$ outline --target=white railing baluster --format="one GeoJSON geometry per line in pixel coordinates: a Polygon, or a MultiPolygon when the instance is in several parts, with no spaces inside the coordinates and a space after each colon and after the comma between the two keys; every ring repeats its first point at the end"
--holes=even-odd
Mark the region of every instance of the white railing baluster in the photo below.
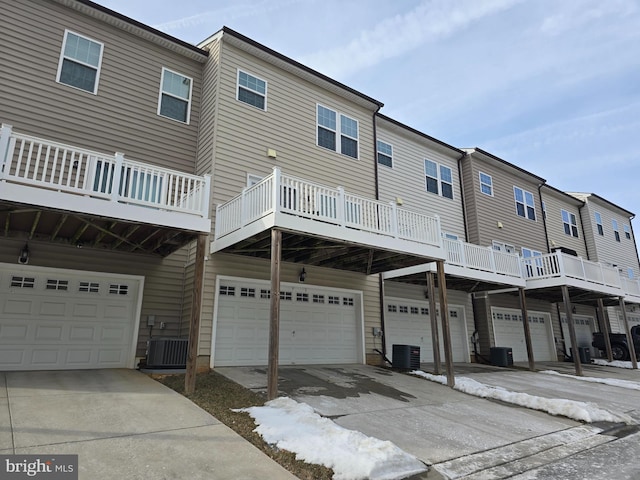
{"type": "Polygon", "coordinates": [[[10,166],[12,161],[13,153],[13,149],[10,148],[10,142],[15,139],[12,136],[12,126],[7,124],[2,124],[0,128],[0,180],[9,173],[10,166]]]}

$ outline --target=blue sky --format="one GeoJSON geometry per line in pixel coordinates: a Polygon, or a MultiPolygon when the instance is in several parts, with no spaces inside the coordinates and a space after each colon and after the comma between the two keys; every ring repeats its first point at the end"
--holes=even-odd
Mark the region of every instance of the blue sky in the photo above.
{"type": "Polygon", "coordinates": [[[212,0],[97,0],[101,4],[195,45],[225,25],[263,44],[385,103],[382,112],[412,127],[458,147],[477,146],[544,178],[553,186],[566,191],[594,192],[633,212],[640,214],[640,0],[212,0]]]}

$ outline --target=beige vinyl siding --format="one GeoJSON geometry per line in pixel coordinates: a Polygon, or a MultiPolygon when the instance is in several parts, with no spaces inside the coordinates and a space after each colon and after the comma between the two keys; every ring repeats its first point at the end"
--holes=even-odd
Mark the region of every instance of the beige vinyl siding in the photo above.
{"type": "MultiPolygon", "coordinates": [[[[206,264],[206,284],[203,296],[205,306],[201,320],[199,355],[211,355],[211,349],[215,288],[215,283],[217,275],[238,277],[263,280],[270,280],[270,261],[266,260],[236,255],[224,254],[214,254],[206,264]]],[[[365,346],[365,353],[369,356],[373,353],[374,345],[371,333],[373,327],[380,327],[379,279],[377,275],[368,276],[356,273],[304,265],[307,276],[305,284],[363,291],[365,346]]],[[[297,283],[302,265],[283,262],[281,266],[281,282],[290,282],[297,283]]]]}
{"type": "Polygon", "coordinates": [[[441,149],[429,144],[428,140],[420,140],[413,134],[401,135],[388,127],[388,122],[378,118],[377,133],[377,139],[393,145],[393,168],[378,164],[379,194],[380,200],[395,203],[397,197],[403,201],[403,208],[427,214],[435,214],[440,216],[442,231],[457,235],[461,240],[465,240],[464,222],[457,159],[459,155],[453,156],[443,153],[441,149]],[[426,191],[424,162],[425,158],[450,168],[452,173],[453,199],[448,198],[426,191]]]}
{"type": "Polygon", "coordinates": [[[584,258],[588,258],[580,215],[580,209],[576,202],[568,198],[563,195],[543,187],[542,192],[542,198],[546,207],[546,224],[548,235],[550,249],[557,247],[565,247],[576,251],[578,255],[584,258]],[[577,224],[578,234],[578,238],[566,234],[564,229],[561,211],[564,210],[575,215],[577,224]]]}
{"type": "Polygon", "coordinates": [[[201,109],[200,124],[198,139],[198,152],[197,159],[196,174],[201,175],[213,172],[213,164],[215,156],[215,137],[217,118],[218,83],[219,77],[220,47],[220,43],[217,39],[207,45],[207,49],[209,53],[209,57],[203,69],[202,89],[203,93],[201,109]]]}
{"type": "Polygon", "coordinates": [[[472,163],[464,170],[464,182],[473,185],[473,200],[464,199],[474,204],[475,215],[467,219],[471,231],[477,231],[475,243],[486,246],[490,246],[494,240],[513,245],[519,250],[523,247],[546,253],[547,249],[540,197],[537,180],[524,178],[521,173],[517,174],[511,172],[508,166],[504,166],[480,160],[474,156],[468,157],[463,161],[472,163]],[[514,185],[533,194],[535,205],[536,221],[517,216],[514,194],[514,185]],[[480,193],[479,171],[492,176],[494,196],[490,196],[480,193]]]}
{"type": "MultiPolygon", "coordinates": [[[[138,342],[137,356],[144,356],[149,333],[147,322],[147,315],[156,315],[156,325],[153,330],[153,337],[174,337],[188,334],[181,326],[183,303],[183,282],[186,251],[182,249],[164,258],[153,256],[92,249],[79,249],[73,246],[30,240],[28,245],[31,253],[29,265],[57,268],[145,276],[138,342]],[[166,329],[160,330],[160,322],[166,322],[166,329]]],[[[0,263],[16,263],[18,253],[24,244],[24,239],[0,239],[0,263]]]]}
{"type": "Polygon", "coordinates": [[[375,166],[373,162],[373,111],[368,111],[280,69],[222,42],[218,120],[216,135],[216,159],[214,173],[214,203],[222,203],[237,195],[246,184],[247,173],[265,176],[271,173],[273,166],[279,166],[283,172],[333,187],[341,185],[349,192],[375,198],[375,166]],[[316,107],[317,102],[359,121],[359,160],[323,148],[316,145],[316,107]],[[237,69],[261,78],[267,82],[267,112],[236,100],[237,69]],[[277,159],[267,157],[267,148],[277,150],[277,159]]]}
{"type": "Polygon", "coordinates": [[[473,169],[472,162],[467,155],[461,163],[462,184],[464,199],[464,214],[466,219],[467,237],[467,241],[471,243],[480,244],[480,237],[478,217],[478,203],[476,196],[482,195],[479,190],[479,179],[476,184],[473,180],[473,169]]]}
{"type": "Polygon", "coordinates": [[[586,211],[590,217],[592,224],[592,232],[595,249],[594,247],[596,258],[593,260],[609,264],[614,264],[623,269],[622,273],[623,277],[627,275],[627,268],[633,268],[634,272],[635,278],[640,278],[640,272],[633,233],[631,231],[631,239],[627,239],[624,232],[623,226],[626,225],[630,227],[630,219],[624,216],[605,204],[598,202],[590,197],[586,211]],[[601,213],[604,236],[599,235],[595,221],[594,212],[601,213]],[[620,235],[620,243],[615,240],[612,222],[615,218],[618,224],[618,231],[620,235]]]}
{"type": "Polygon", "coordinates": [[[32,2],[6,2],[2,8],[3,26],[0,30],[0,63],[5,67],[0,70],[0,121],[11,124],[18,131],[107,153],[122,152],[128,158],[193,173],[199,118],[201,64],[143,39],[53,2],[41,0],[32,2]],[[104,44],[104,49],[97,95],[55,82],[65,28],[104,44]],[[190,125],[157,116],[162,66],[193,78],[190,125]]]}
{"type": "MultiPolygon", "coordinates": [[[[473,312],[473,308],[470,295],[462,291],[447,289],[447,300],[449,305],[463,306],[464,310],[465,320],[468,337],[468,351],[471,357],[473,354],[473,345],[471,342],[471,336],[475,330],[475,326],[473,312]]],[[[425,294],[426,287],[418,285],[407,284],[401,282],[385,281],[385,296],[389,297],[404,298],[412,300],[428,302],[428,299],[425,294]]],[[[391,350],[391,345],[386,345],[387,349],[387,356],[390,356],[391,350]]],[[[439,303],[439,291],[436,287],[436,303],[439,303]]],[[[437,326],[441,332],[442,330],[441,322],[437,326]]],[[[425,317],[425,321],[430,322],[430,317],[425,317]]]]}

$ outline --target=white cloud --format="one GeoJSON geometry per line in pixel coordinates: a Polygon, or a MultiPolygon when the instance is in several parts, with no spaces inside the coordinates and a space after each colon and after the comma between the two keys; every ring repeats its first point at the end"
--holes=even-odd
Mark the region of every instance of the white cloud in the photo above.
{"type": "Polygon", "coordinates": [[[591,23],[608,16],[627,16],[638,10],[637,4],[631,0],[609,0],[605,2],[598,0],[589,4],[586,2],[577,2],[569,5],[569,11],[562,12],[545,18],[540,28],[542,33],[550,35],[558,35],[571,30],[586,28],[591,23]]]}
{"type": "Polygon", "coordinates": [[[331,76],[342,78],[364,68],[372,66],[391,58],[400,56],[431,40],[448,36],[483,18],[509,8],[521,0],[424,0],[410,12],[385,19],[369,30],[361,31],[359,35],[349,43],[332,49],[315,53],[301,58],[302,63],[308,64],[331,76]]]}

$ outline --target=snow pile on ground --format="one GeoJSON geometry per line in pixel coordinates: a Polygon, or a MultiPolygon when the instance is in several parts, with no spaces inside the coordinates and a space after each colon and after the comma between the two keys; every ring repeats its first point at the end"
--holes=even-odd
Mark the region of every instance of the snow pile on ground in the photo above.
{"type": "Polygon", "coordinates": [[[587,382],[603,384],[634,390],[640,390],[640,383],[631,381],[617,379],[577,376],[565,374],[550,370],[549,370],[539,372],[539,373],[558,376],[565,377],[587,382]]]}
{"type": "Polygon", "coordinates": [[[632,363],[629,361],[616,361],[608,362],[607,360],[599,359],[592,359],[592,363],[598,365],[604,366],[608,366],[620,368],[633,369],[632,363]]]}
{"type": "MultiPolygon", "coordinates": [[[[490,398],[525,407],[546,412],[555,415],[559,415],[589,423],[600,421],[615,422],[623,422],[629,424],[635,423],[629,416],[622,414],[616,414],[600,408],[595,404],[564,399],[557,399],[535,396],[526,393],[510,391],[500,387],[486,385],[466,377],[456,377],[455,389],[468,394],[484,398],[490,398]]],[[[446,376],[430,374],[417,370],[410,373],[444,385],[446,385],[446,376]]]]}
{"type": "Polygon", "coordinates": [[[238,410],[249,414],[258,426],[255,430],[270,444],[274,444],[279,448],[295,453],[297,459],[311,463],[324,465],[334,470],[334,479],[353,480],[361,479],[386,480],[405,478],[426,471],[427,467],[415,457],[403,451],[391,442],[369,437],[360,432],[348,430],[317,414],[309,405],[297,402],[289,398],[281,397],[266,403],[263,407],[252,407],[238,410]]]}

